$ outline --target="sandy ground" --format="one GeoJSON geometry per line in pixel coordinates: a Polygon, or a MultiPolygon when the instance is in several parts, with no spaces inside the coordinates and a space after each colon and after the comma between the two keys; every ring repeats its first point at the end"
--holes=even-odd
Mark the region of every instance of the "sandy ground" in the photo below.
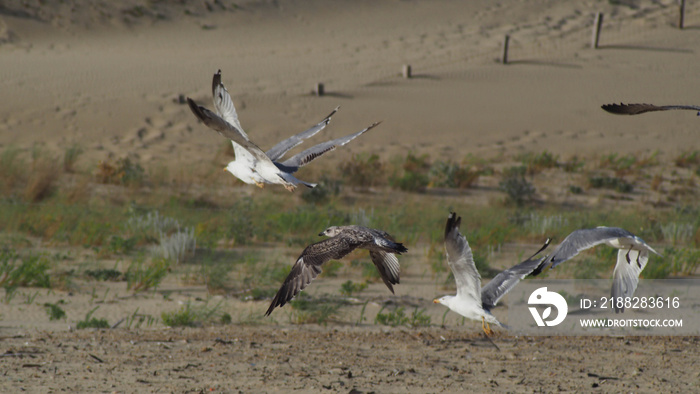
{"type": "MultiPolygon", "coordinates": [[[[384,124],[323,160],[332,167],[353,153],[376,153],[387,159],[410,151],[459,161],[470,153],[486,158],[547,150],[566,159],[574,154],[589,157],[617,152],[647,155],[657,150],[664,159],[698,148],[700,122],[693,112],[667,112],[630,117],[607,115],[599,106],[611,102],[649,102],[657,104],[700,104],[700,8],[688,6],[685,30],[675,28],[678,9],[674,0],[606,2],[594,1],[423,1],[367,0],[307,1],[121,2],[76,0],[47,5],[37,1],[5,1],[0,7],[0,149],[15,146],[29,152],[36,144],[58,154],[77,142],[85,151],[79,160],[83,165],[129,156],[147,164],[183,167],[213,158],[226,141],[197,122],[178,97],[183,94],[209,106],[211,75],[219,68],[236,105],[243,127],[262,148],[320,121],[334,106],[342,107],[318,141],[354,132],[380,119],[384,124]],[[593,14],[606,13],[600,50],[589,49],[593,14]],[[511,35],[510,65],[499,64],[503,36],[511,35]],[[309,93],[317,82],[324,82],[328,95],[318,98],[309,93]],[[415,78],[405,80],[399,75],[404,64],[411,64],[415,78]]],[[[328,326],[240,325],[188,330],[153,328],[70,331],[67,322],[47,324],[44,309],[0,306],[4,322],[0,344],[0,391],[71,392],[338,391],[344,392],[569,391],[689,392],[698,390],[698,338],[666,337],[498,337],[491,343],[480,337],[478,325],[399,329],[331,322],[328,326]]],[[[98,299],[121,305],[110,321],[141,306],[156,317],[166,301],[99,290],[99,295],[76,294],[75,309],[67,321],[79,321],[98,299]]],[[[179,288],[169,306],[201,291],[179,288]]],[[[423,284],[425,295],[444,292],[433,283],[423,284]]],[[[54,302],[72,294],[45,295],[54,302]]],[[[369,290],[381,294],[380,284],[369,290]]],[[[241,314],[251,307],[242,302],[241,314]]]]}

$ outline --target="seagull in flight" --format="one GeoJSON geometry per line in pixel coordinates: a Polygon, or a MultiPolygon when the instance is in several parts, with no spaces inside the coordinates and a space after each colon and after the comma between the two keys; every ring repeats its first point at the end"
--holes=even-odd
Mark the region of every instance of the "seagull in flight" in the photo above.
{"type": "Polygon", "coordinates": [[[688,110],[697,111],[697,115],[700,116],[700,106],[686,105],[669,105],[659,106],[651,104],[625,104],[621,103],[619,104],[606,104],[601,106],[602,109],[610,113],[624,115],[635,115],[655,111],[678,110],[688,110]]]}
{"type": "Polygon", "coordinates": [[[493,335],[490,324],[505,327],[491,312],[501,298],[519,283],[525,276],[530,274],[541,265],[543,258],[535,258],[539,253],[546,249],[550,242],[549,238],[539,251],[526,260],[498,274],[485,286],[481,288],[481,278],[474,261],[472,252],[467,240],[460,232],[461,217],[452,212],[447,219],[445,230],[445,246],[448,263],[454,275],[457,289],[457,295],[447,295],[433,301],[435,303],[443,304],[453,311],[469,319],[482,321],[482,328],[487,336],[493,335]]]}
{"type": "Polygon", "coordinates": [[[355,225],[347,226],[331,226],[318,235],[331,237],[321,241],[307,246],[298,258],[284,282],[272,301],[265,315],[269,316],[276,307],[281,307],[291,300],[322,272],[321,266],[328,261],[342,258],[357,248],[370,250],[370,257],[377,268],[385,285],[394,293],[392,284],[398,284],[400,269],[398,260],[395,255],[404,253],[408,251],[403,244],[395,242],[392,236],[384,231],[355,225]]]}
{"type": "Polygon", "coordinates": [[[338,108],[334,109],[329,115],[320,122],[309,129],[280,142],[265,152],[252,142],[241,126],[232,100],[227,90],[221,81],[221,69],[213,76],[212,89],[215,112],[198,105],[191,98],[187,98],[189,106],[194,115],[207,126],[232,141],[235,156],[235,160],[230,162],[225,169],[247,184],[255,184],[262,188],[266,184],[280,184],[290,191],[294,191],[299,183],[312,189],[316,184],[302,181],[293,176],[298,169],[324,154],[346,144],[376,126],[379,122],[373,124],[359,132],[322,143],[307,149],[280,163],[281,157],[290,150],[325,128],[338,108]]]}
{"type": "MultiPolygon", "coordinates": [[[[611,292],[612,298],[625,297],[632,297],[639,281],[639,275],[648,262],[650,252],[662,256],[639,237],[622,228],[601,226],[596,228],[575,230],[565,238],[563,242],[550,254],[532,274],[537,275],[549,267],[553,268],[565,261],[572,258],[582,251],[598,245],[603,244],[619,249],[615,268],[613,274],[613,282],[611,292]]],[[[616,314],[624,312],[624,302],[621,308],[614,302],[616,314]]]]}

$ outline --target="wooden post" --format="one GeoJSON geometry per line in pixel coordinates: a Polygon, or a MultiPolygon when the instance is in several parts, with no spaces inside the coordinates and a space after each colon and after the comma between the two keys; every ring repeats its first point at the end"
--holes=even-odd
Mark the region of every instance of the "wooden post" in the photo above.
{"type": "Polygon", "coordinates": [[[679,29],[683,29],[684,27],[684,18],[685,4],[685,0],[680,0],[680,6],[679,25],[679,29]]]}
{"type": "Polygon", "coordinates": [[[591,45],[593,49],[597,49],[599,46],[599,38],[602,26],[603,20],[603,13],[597,13],[596,16],[595,20],[593,34],[592,43],[591,45]]]}
{"type": "Polygon", "coordinates": [[[509,35],[505,35],[503,46],[502,63],[503,64],[507,64],[508,62],[508,55],[509,39],[509,35]]]}
{"type": "Polygon", "coordinates": [[[325,92],[324,91],[324,84],[322,83],[317,83],[314,89],[313,93],[317,96],[323,96],[325,92]]]}
{"type": "Polygon", "coordinates": [[[411,66],[407,64],[404,64],[402,70],[402,74],[404,78],[408,79],[412,77],[411,72],[411,66]]]}

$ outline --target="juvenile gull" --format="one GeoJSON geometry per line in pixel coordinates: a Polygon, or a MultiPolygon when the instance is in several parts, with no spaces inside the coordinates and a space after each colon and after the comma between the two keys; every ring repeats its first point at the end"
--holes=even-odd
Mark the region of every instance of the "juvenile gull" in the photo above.
{"type": "MultiPolygon", "coordinates": [[[[544,259],[541,265],[532,275],[536,275],[549,267],[553,268],[565,261],[572,258],[582,251],[601,244],[605,244],[619,249],[616,264],[613,275],[611,294],[614,299],[618,297],[631,297],[636,289],[639,279],[639,275],[647,264],[650,252],[662,256],[652,248],[643,240],[639,237],[622,228],[601,226],[596,228],[575,230],[565,238],[563,242],[548,256],[544,259]]],[[[618,307],[617,302],[613,302],[616,313],[624,312],[624,302],[622,307],[618,307]]]]}
{"type": "Polygon", "coordinates": [[[262,187],[267,183],[283,185],[287,190],[293,191],[299,183],[311,188],[317,185],[302,181],[293,176],[298,169],[324,154],[346,144],[380,123],[375,123],[356,133],[316,145],[284,161],[279,162],[282,156],[291,149],[320,131],[329,123],[332,115],[336,112],[338,108],[316,125],[305,131],[280,142],[265,153],[252,142],[241,126],[232,100],[221,80],[221,70],[213,76],[212,87],[213,100],[216,113],[196,104],[192,99],[187,98],[188,103],[195,116],[210,128],[232,141],[236,160],[230,162],[225,169],[244,182],[262,187]]]}
{"type": "Polygon", "coordinates": [[[447,295],[433,301],[444,305],[453,311],[469,319],[482,321],[482,328],[487,335],[494,334],[489,325],[494,324],[504,327],[490,312],[496,305],[499,300],[542,263],[543,258],[534,258],[549,245],[549,238],[540,250],[528,259],[496,275],[487,285],[482,288],[480,275],[476,267],[471,249],[465,236],[458,231],[462,220],[453,212],[448,217],[445,229],[445,246],[448,263],[454,275],[458,294],[454,296],[447,295]]]}
{"type": "Polygon", "coordinates": [[[659,106],[651,104],[625,104],[622,103],[618,104],[605,104],[600,107],[609,113],[625,115],[635,115],[655,111],[678,110],[687,110],[698,111],[697,115],[700,116],[700,106],[686,105],[669,105],[659,106]]]}
{"type": "Polygon", "coordinates": [[[351,226],[332,226],[321,232],[318,236],[328,236],[329,238],[306,247],[293,266],[291,271],[272,301],[265,315],[269,315],[277,306],[281,307],[293,298],[322,272],[321,267],[326,261],[341,259],[355,249],[360,248],[369,250],[371,259],[377,268],[383,281],[393,294],[393,284],[398,284],[400,267],[395,254],[401,254],[408,251],[402,244],[397,242],[386,232],[361,226],[349,225],[351,226]]]}

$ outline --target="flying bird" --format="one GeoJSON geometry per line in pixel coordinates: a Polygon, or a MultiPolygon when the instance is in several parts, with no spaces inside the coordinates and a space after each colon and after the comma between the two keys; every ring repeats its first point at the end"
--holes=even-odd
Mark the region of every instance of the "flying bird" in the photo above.
{"type": "Polygon", "coordinates": [[[498,274],[485,286],[481,288],[481,278],[474,261],[472,252],[467,240],[459,231],[461,220],[453,211],[448,217],[445,229],[445,245],[448,263],[454,275],[457,289],[456,296],[447,295],[433,301],[444,305],[453,311],[469,319],[482,321],[482,328],[487,336],[493,335],[490,324],[504,327],[491,312],[501,298],[541,264],[543,259],[534,257],[549,246],[550,240],[548,239],[539,251],[526,260],[498,274]]]}
{"type": "Polygon", "coordinates": [[[291,300],[322,272],[321,266],[328,261],[342,258],[357,248],[370,250],[370,257],[377,268],[385,285],[394,293],[392,284],[399,284],[400,266],[396,254],[401,254],[408,251],[403,244],[395,242],[393,238],[386,232],[361,226],[349,225],[351,226],[331,226],[318,235],[331,237],[307,246],[298,258],[284,282],[272,301],[265,315],[269,315],[277,306],[281,307],[291,300]]]}
{"type": "Polygon", "coordinates": [[[700,116],[700,106],[684,105],[671,105],[659,106],[651,104],[625,104],[621,103],[619,104],[606,104],[601,106],[602,109],[610,113],[624,115],[635,115],[655,111],[678,110],[687,110],[698,111],[696,115],[700,116]]]}
{"type": "Polygon", "coordinates": [[[187,98],[189,106],[194,115],[207,126],[232,141],[235,156],[235,160],[228,163],[226,170],[247,184],[255,184],[262,188],[266,184],[280,184],[290,191],[294,191],[298,183],[313,189],[317,184],[301,181],[292,175],[301,167],[326,153],[346,144],[367,131],[379,124],[379,121],[358,132],[316,145],[301,152],[284,161],[280,162],[282,156],[290,150],[325,128],[338,108],[317,124],[305,131],[280,142],[265,152],[252,142],[241,126],[232,100],[227,90],[221,81],[221,69],[213,76],[212,89],[215,112],[198,105],[191,98],[187,98]]]}
{"type": "MultiPolygon", "coordinates": [[[[619,249],[615,268],[613,274],[613,281],[611,294],[614,299],[621,297],[627,298],[633,295],[639,281],[639,276],[649,260],[649,251],[662,256],[639,237],[622,228],[601,226],[596,228],[576,230],[569,234],[560,245],[555,248],[551,255],[547,256],[542,263],[532,275],[536,275],[549,267],[553,268],[565,261],[572,258],[582,251],[601,244],[605,244],[619,249]]],[[[617,302],[613,302],[616,313],[624,313],[624,303],[620,308],[617,302]]]]}

